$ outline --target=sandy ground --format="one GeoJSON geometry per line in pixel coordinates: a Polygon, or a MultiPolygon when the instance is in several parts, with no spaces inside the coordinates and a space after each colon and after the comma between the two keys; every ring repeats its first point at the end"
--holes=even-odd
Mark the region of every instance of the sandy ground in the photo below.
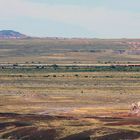
{"type": "Polygon", "coordinates": [[[92,140],[125,140],[127,139],[136,140],[140,139],[140,116],[136,114],[130,113],[131,103],[140,99],[140,74],[135,72],[128,73],[126,72],[109,72],[111,73],[103,72],[101,73],[57,73],[54,78],[54,73],[49,73],[49,78],[44,75],[33,74],[31,75],[23,75],[20,77],[17,75],[1,74],[0,77],[0,139],[23,140],[92,140]]]}

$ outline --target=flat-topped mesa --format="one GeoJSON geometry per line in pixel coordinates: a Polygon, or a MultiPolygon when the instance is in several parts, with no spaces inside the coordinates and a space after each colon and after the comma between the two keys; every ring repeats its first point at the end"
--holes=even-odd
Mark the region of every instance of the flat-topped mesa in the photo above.
{"type": "Polygon", "coordinates": [[[140,102],[134,102],[136,103],[132,103],[131,108],[131,114],[134,115],[140,116],[140,102]]]}

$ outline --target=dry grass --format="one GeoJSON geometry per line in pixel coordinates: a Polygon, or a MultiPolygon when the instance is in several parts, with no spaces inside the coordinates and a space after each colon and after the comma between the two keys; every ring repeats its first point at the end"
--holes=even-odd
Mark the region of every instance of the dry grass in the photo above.
{"type": "Polygon", "coordinates": [[[139,40],[127,40],[119,39],[113,40],[109,39],[105,40],[99,39],[23,39],[21,40],[0,40],[0,57],[1,55],[0,63],[21,63],[30,62],[28,63],[34,62],[38,63],[39,62],[51,64],[71,64],[75,63],[88,64],[95,64],[99,62],[100,61],[101,63],[108,62],[114,63],[115,62],[125,63],[130,62],[135,63],[139,63],[140,60],[139,55],[139,50],[135,49],[134,45],[129,45],[128,42],[131,41],[138,41],[139,43],[139,40]],[[118,52],[120,51],[124,51],[123,54],[118,52]],[[133,51],[137,52],[136,55],[133,51]]]}
{"type": "Polygon", "coordinates": [[[8,74],[0,74],[0,138],[6,138],[10,137],[16,139],[19,137],[22,138],[27,135],[27,139],[35,139],[34,134],[38,140],[40,135],[42,140],[46,138],[47,134],[51,134],[50,139],[48,140],[56,140],[60,139],[65,140],[69,139],[72,140],[76,139],[80,139],[81,136],[86,138],[85,140],[89,137],[103,137],[103,139],[106,134],[109,137],[114,137],[110,134],[118,134],[122,139],[121,134],[126,134],[132,139],[140,137],[140,133],[139,128],[140,122],[138,118],[133,117],[129,116],[130,104],[135,101],[139,100],[140,96],[140,73],[134,72],[97,72],[93,73],[55,73],[56,77],[53,77],[54,73],[46,73],[50,75],[49,77],[45,77],[46,74],[41,74],[35,73],[31,76],[24,74],[20,77],[17,75],[11,76],[8,74]],[[132,137],[129,136],[130,133],[132,137]],[[120,127],[120,123],[122,124],[120,127]],[[29,134],[26,132],[30,132],[29,134]]]}

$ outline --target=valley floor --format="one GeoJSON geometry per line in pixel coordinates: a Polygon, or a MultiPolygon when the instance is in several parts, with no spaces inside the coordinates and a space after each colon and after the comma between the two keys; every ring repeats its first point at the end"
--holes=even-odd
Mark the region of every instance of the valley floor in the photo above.
{"type": "Polygon", "coordinates": [[[130,113],[131,103],[139,101],[140,97],[140,72],[79,72],[39,73],[35,72],[31,73],[4,73],[0,72],[0,139],[12,139],[16,140],[20,139],[25,140],[88,140],[99,140],[140,139],[140,116],[130,113]]]}

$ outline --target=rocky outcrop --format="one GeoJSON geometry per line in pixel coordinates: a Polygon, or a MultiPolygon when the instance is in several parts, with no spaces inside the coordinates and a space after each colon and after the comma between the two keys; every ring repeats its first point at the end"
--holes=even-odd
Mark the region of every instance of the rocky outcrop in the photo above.
{"type": "Polygon", "coordinates": [[[136,103],[132,103],[131,108],[131,114],[133,115],[140,116],[140,102],[134,102],[136,103]]]}

